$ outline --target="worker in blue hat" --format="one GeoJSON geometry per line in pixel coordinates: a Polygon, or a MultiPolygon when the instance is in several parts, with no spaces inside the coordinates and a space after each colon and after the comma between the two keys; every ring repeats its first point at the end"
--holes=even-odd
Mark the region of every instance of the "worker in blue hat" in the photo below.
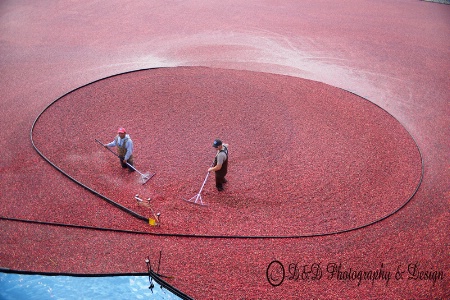
{"type": "Polygon", "coordinates": [[[208,172],[214,171],[216,179],[216,186],[219,191],[223,191],[223,184],[227,182],[225,177],[227,173],[228,165],[228,144],[224,144],[220,139],[215,139],[213,143],[213,147],[217,149],[217,151],[214,162],[213,166],[208,169],[208,172]]]}

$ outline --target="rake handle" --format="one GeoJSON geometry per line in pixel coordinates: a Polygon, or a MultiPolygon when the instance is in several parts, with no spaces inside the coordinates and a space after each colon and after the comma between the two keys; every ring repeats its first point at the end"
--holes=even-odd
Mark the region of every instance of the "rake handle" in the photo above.
{"type": "MultiPolygon", "coordinates": [[[[209,173],[211,172],[207,172],[207,174],[205,178],[198,194],[200,195],[204,187],[209,176],[209,173]]],[[[211,168],[213,166],[215,161],[214,160],[211,164],[211,168]]]]}
{"type": "Polygon", "coordinates": [[[204,187],[209,176],[209,172],[210,173],[209,171],[206,176],[200,189],[198,194],[200,195],[204,187]]]}
{"type": "Polygon", "coordinates": [[[101,145],[112,153],[117,157],[120,158],[118,154],[117,154],[108,147],[106,146],[101,142],[97,139],[94,140],[101,145]]]}

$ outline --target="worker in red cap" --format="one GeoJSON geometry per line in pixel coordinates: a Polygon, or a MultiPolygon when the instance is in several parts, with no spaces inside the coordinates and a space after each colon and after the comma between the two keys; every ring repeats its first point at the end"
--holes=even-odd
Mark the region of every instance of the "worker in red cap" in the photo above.
{"type": "Polygon", "coordinates": [[[118,134],[112,142],[103,146],[108,147],[112,147],[117,146],[118,150],[118,154],[122,168],[128,168],[130,172],[136,171],[131,167],[129,165],[133,166],[133,142],[129,134],[127,134],[125,128],[120,127],[117,132],[118,134]]]}

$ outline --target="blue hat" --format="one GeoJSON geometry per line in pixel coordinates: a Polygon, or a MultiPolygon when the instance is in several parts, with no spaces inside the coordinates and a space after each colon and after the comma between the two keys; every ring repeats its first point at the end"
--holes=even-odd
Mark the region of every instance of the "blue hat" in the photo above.
{"type": "Polygon", "coordinates": [[[214,139],[213,146],[215,148],[217,148],[222,145],[222,141],[220,139],[216,139],[215,141],[214,139]]]}

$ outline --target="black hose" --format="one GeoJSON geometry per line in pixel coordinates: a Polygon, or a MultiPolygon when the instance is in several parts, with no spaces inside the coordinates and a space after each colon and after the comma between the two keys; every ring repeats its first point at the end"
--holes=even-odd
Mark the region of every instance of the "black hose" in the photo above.
{"type": "MultiPolygon", "coordinates": [[[[422,154],[415,140],[402,124],[389,113],[378,105],[365,98],[345,89],[340,89],[357,96],[369,102],[384,111],[402,125],[417,147],[421,161],[421,174],[419,182],[413,193],[400,207],[384,216],[373,221],[362,225],[346,229],[338,230],[331,232],[294,235],[248,236],[235,235],[231,236],[223,235],[204,235],[188,234],[166,233],[162,233],[131,231],[125,230],[122,232],[142,234],[148,234],[158,236],[180,237],[195,238],[211,238],[234,239],[274,239],[281,238],[286,239],[314,237],[327,236],[345,233],[361,229],[373,225],[386,219],[395,214],[406,206],[411,200],[417,192],[422,183],[424,172],[424,166],[422,154]]],[[[43,159],[68,178],[109,203],[126,212],[132,216],[148,223],[149,219],[125,207],[101,194],[78,181],[69,175],[49,160],[35,145],[33,139],[33,130],[38,120],[49,107],[67,95],[77,90],[99,81],[124,74],[147,70],[151,69],[141,69],[112,75],[92,82],[77,88],[67,93],[50,103],[38,116],[33,123],[30,134],[32,146],[43,159]]],[[[79,226],[67,224],[45,223],[49,225],[62,226],[79,227],[79,226]]],[[[118,231],[114,229],[103,228],[81,227],[87,229],[92,229],[118,231]]],[[[9,218],[0,217],[0,219],[6,220],[9,218]]],[[[19,221],[19,219],[14,219],[15,221],[19,221]]],[[[29,221],[32,222],[39,222],[37,221],[29,221]]]]}
{"type": "MultiPolygon", "coordinates": [[[[311,234],[280,236],[248,236],[236,235],[232,236],[218,235],[205,235],[187,234],[165,233],[146,232],[95,227],[67,224],[47,222],[10,218],[0,216],[0,220],[24,222],[45,225],[60,226],[83,229],[109,231],[130,234],[143,234],[157,236],[175,237],[196,238],[201,238],[240,239],[288,239],[327,236],[345,233],[361,229],[372,225],[382,221],[395,214],[406,206],[411,200],[417,192],[422,182],[424,173],[424,164],[422,155],[420,149],[411,134],[403,126],[413,140],[419,152],[421,163],[421,176],[418,184],[412,195],[398,208],[392,212],[378,219],[363,225],[347,229],[330,232],[311,234]]],[[[148,223],[149,219],[125,207],[92,189],[73,178],[52,162],[36,147],[33,138],[33,131],[37,122],[44,112],[52,105],[67,95],[77,90],[99,81],[109,78],[129,73],[147,70],[150,69],[140,69],[113,75],[94,81],[79,87],[67,93],[50,103],[37,117],[33,123],[30,132],[30,137],[32,146],[41,157],[57,170],[71,180],[112,205],[120,209],[138,219],[148,223]]],[[[33,274],[52,275],[84,276],[123,276],[127,275],[134,276],[140,276],[151,275],[154,280],[176,295],[184,299],[192,299],[166,282],[156,273],[151,270],[147,273],[106,274],[99,275],[85,274],[45,273],[35,273],[33,274]]],[[[0,272],[10,273],[14,273],[32,274],[32,272],[20,271],[16,271],[0,268],[0,272]]],[[[369,100],[357,95],[362,98],[379,107],[395,119],[392,115],[382,108],[369,100]]],[[[355,93],[345,90],[345,91],[356,95],[355,93]]]]}

